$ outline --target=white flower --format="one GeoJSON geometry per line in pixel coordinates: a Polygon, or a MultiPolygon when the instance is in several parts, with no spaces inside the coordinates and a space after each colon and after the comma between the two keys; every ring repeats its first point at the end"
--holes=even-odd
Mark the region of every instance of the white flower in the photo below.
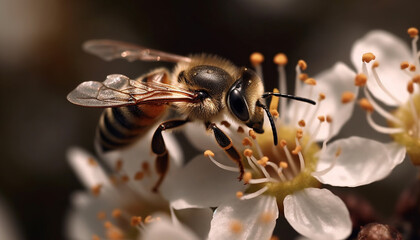
{"type": "Polygon", "coordinates": [[[412,38],[411,52],[407,45],[402,40],[387,32],[378,30],[372,31],[362,38],[355,42],[351,54],[352,60],[355,66],[363,72],[361,84],[366,97],[360,101],[360,105],[366,110],[368,123],[376,130],[381,133],[390,134],[395,142],[402,148],[406,150],[413,164],[420,165],[420,92],[419,88],[420,80],[419,51],[417,51],[418,31],[416,28],[411,28],[407,31],[412,38]],[[382,126],[374,122],[371,114],[375,111],[388,122],[389,127],[382,126]],[[390,112],[378,104],[371,94],[385,104],[396,108],[390,112]],[[376,58],[379,62],[368,63],[376,58]],[[367,68],[371,63],[371,69],[367,68]]]}
{"type": "MultiPolygon", "coordinates": [[[[214,166],[192,171],[187,168],[178,174],[193,183],[206,179],[205,187],[199,184],[191,184],[188,193],[184,192],[182,201],[173,206],[178,209],[190,207],[219,206],[214,214],[208,239],[270,239],[279,211],[278,207],[283,208],[286,219],[296,231],[305,236],[316,239],[345,239],[350,233],[352,228],[348,211],[344,203],[327,189],[319,189],[320,183],[336,186],[354,187],[371,183],[387,176],[395,166],[403,160],[404,152],[394,144],[387,145],[368,139],[357,137],[337,140],[332,143],[327,144],[331,138],[335,136],[351,116],[358,90],[354,83],[355,73],[342,63],[338,63],[331,69],[321,74],[313,80],[300,72],[306,68],[306,63],[300,60],[296,68],[296,95],[312,99],[318,98],[317,107],[300,102],[291,102],[286,109],[286,102],[283,98],[280,102],[280,113],[277,112],[277,99],[273,98],[270,108],[272,115],[277,116],[275,123],[280,141],[279,146],[274,146],[272,132],[266,118],[265,133],[257,136],[252,130],[248,132],[234,123],[224,123],[221,127],[226,134],[232,138],[235,147],[239,148],[243,144],[243,160],[246,170],[244,181],[247,185],[238,186],[231,183],[236,181],[238,170],[210,136],[203,136],[198,128],[187,127],[186,134],[194,145],[205,152],[204,156],[199,156],[193,161],[211,159],[218,167],[234,172],[227,181],[227,176],[216,177],[212,174],[214,166]],[[321,147],[315,142],[323,141],[321,147]]],[[[275,57],[275,62],[279,64],[280,83],[281,89],[287,89],[285,82],[284,65],[287,60],[283,54],[275,57]]],[[[179,198],[180,194],[163,186],[167,200],[179,198]]],[[[261,73],[259,65],[256,72],[261,73]]]]}
{"type": "MultiPolygon", "coordinates": [[[[67,232],[70,239],[135,239],[149,233],[148,227],[151,222],[159,222],[165,212],[172,217],[171,223],[178,229],[190,229],[194,232],[189,235],[197,237],[192,239],[203,238],[208,235],[212,213],[210,208],[174,210],[169,202],[159,193],[152,192],[152,188],[159,177],[151,166],[155,158],[150,149],[150,136],[146,136],[134,146],[126,150],[117,151],[107,156],[107,164],[113,169],[114,175],[110,176],[95,158],[84,150],[77,148],[73,148],[68,151],[68,158],[71,166],[89,192],[79,192],[73,195],[73,208],[68,217],[67,232]]],[[[171,167],[165,180],[170,187],[182,189],[177,183],[171,179],[172,174],[177,171],[182,155],[176,142],[171,135],[166,135],[166,142],[170,156],[171,167]]]]}

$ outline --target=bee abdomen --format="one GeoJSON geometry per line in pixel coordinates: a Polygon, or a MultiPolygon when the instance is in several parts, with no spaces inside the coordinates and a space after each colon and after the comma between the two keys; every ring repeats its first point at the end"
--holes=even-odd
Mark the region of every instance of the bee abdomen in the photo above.
{"type": "Polygon", "coordinates": [[[145,104],[140,105],[136,105],[105,109],[101,116],[98,127],[97,128],[96,139],[103,151],[113,150],[125,147],[133,143],[146,133],[165,112],[167,105],[145,104]]]}

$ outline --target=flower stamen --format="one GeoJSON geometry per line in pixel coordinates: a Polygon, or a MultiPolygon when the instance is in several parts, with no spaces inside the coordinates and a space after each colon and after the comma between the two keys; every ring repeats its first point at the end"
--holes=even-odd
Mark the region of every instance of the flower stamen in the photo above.
{"type": "Polygon", "coordinates": [[[214,164],[220,168],[221,168],[228,171],[235,172],[239,172],[238,168],[230,166],[225,165],[217,161],[212,157],[214,157],[214,153],[210,150],[206,150],[204,153],[204,156],[208,157],[214,164]]]}
{"type": "Polygon", "coordinates": [[[264,186],[264,187],[260,189],[255,192],[248,194],[247,194],[242,197],[241,196],[241,200],[246,200],[255,198],[261,195],[268,190],[268,186],[264,186]]]}
{"type": "Polygon", "coordinates": [[[264,60],[264,56],[260,53],[259,52],[255,52],[250,55],[250,61],[254,68],[255,68],[256,72],[260,77],[262,80],[263,78],[263,74],[261,64],[264,60]]]}

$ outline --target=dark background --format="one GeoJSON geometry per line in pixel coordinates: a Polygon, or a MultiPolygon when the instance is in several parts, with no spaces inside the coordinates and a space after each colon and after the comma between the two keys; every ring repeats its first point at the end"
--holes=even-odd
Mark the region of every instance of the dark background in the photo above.
{"type": "MultiPolygon", "coordinates": [[[[254,51],[260,51],[265,55],[264,72],[267,90],[273,87],[277,76],[275,65],[270,61],[277,52],[284,52],[289,56],[288,75],[291,81],[294,77],[294,64],[303,57],[309,65],[308,73],[312,75],[332,66],[338,60],[348,63],[352,43],[370,30],[378,28],[387,30],[410,42],[405,30],[412,26],[420,27],[420,1],[410,1],[379,0],[375,1],[357,0],[346,1],[328,0],[238,0],[212,1],[139,1],[126,0],[120,1],[0,0],[0,105],[2,110],[0,129],[1,152],[0,165],[0,193],[22,239],[64,239],[64,228],[65,216],[70,206],[69,197],[72,192],[82,187],[69,167],[65,158],[66,148],[76,145],[92,150],[92,141],[100,110],[79,108],[67,102],[65,95],[81,82],[88,80],[103,80],[107,74],[120,73],[133,78],[161,64],[123,61],[105,62],[82,51],[81,44],[90,38],[108,38],[127,41],[182,55],[203,52],[218,54],[231,60],[238,65],[249,66],[248,57],[254,51]]],[[[386,180],[357,189],[375,204],[384,216],[390,215],[397,195],[414,177],[415,169],[407,161],[395,170],[392,176],[386,180]]],[[[379,136],[368,128],[362,129],[355,124],[344,129],[341,136],[357,135],[374,137],[379,136]]],[[[281,224],[277,230],[281,232],[293,232],[287,224],[281,224]]],[[[356,106],[356,121],[361,112],[356,106]]],[[[380,137],[387,142],[387,137],[380,137]]]]}

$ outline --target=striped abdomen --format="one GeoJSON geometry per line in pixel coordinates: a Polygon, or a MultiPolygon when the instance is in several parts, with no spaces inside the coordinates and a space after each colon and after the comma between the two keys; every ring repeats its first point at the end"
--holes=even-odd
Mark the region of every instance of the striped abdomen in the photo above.
{"type": "MultiPolygon", "coordinates": [[[[159,119],[163,116],[168,105],[164,104],[142,104],[138,105],[134,105],[105,109],[101,116],[96,132],[96,138],[95,140],[99,145],[103,151],[114,150],[127,146],[133,143],[146,133],[154,124],[159,119]]],[[[158,69],[137,79],[137,81],[147,82],[152,80],[167,83],[169,82],[169,76],[166,70],[162,69],[158,69]],[[158,75],[158,81],[156,78],[158,75]]]]}

